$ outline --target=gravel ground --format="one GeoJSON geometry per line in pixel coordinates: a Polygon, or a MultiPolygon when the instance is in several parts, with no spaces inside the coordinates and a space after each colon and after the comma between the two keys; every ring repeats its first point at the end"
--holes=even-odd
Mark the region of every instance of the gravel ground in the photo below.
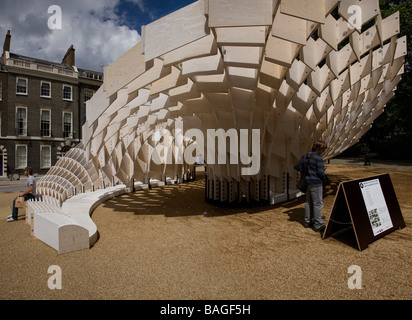
{"type": "MultiPolygon", "coordinates": [[[[323,212],[328,220],[339,182],[386,173],[390,173],[406,225],[404,229],[398,230],[372,243],[363,251],[358,251],[352,230],[339,236],[322,240],[319,234],[310,229],[303,228],[304,202],[303,198],[272,206],[222,207],[204,201],[204,182],[200,173],[196,182],[141,191],[112,199],[99,206],[91,215],[99,230],[99,240],[91,249],[60,255],[41,241],[32,237],[28,226],[24,220],[7,223],[6,218],[11,212],[11,202],[17,191],[0,192],[0,300],[44,299],[49,300],[83,299],[146,300],[205,300],[247,299],[256,300],[326,300],[411,299],[412,265],[412,200],[409,193],[412,188],[412,171],[410,167],[378,166],[363,167],[357,163],[340,163],[333,161],[326,169],[332,184],[325,189],[323,212]],[[347,269],[354,265],[361,267],[362,290],[349,290],[348,281],[352,275],[347,269]],[[61,270],[62,289],[51,290],[48,284],[55,274],[48,271],[50,266],[59,266],[61,270]]],[[[26,184],[23,180],[14,183],[26,184]]],[[[8,184],[2,180],[0,185],[8,184]]]]}

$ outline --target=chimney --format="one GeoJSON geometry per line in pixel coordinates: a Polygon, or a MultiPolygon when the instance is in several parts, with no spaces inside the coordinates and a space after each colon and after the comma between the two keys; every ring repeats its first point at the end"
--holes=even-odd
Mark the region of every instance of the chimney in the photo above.
{"type": "Polygon", "coordinates": [[[11,38],[10,30],[8,30],[5,39],[3,47],[3,59],[5,55],[5,52],[10,52],[10,48],[11,38]]]}
{"type": "Polygon", "coordinates": [[[73,45],[71,45],[71,46],[67,51],[62,61],[62,64],[65,64],[71,67],[73,67],[75,64],[75,48],[74,50],[73,45]]]}

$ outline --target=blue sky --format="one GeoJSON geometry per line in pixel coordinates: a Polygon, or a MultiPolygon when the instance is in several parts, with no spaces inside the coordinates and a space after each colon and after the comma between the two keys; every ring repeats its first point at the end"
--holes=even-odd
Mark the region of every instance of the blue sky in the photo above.
{"type": "Polygon", "coordinates": [[[196,1],[194,0],[0,0],[0,40],[2,45],[8,29],[12,31],[11,52],[27,56],[56,62],[60,62],[68,48],[73,44],[76,51],[76,63],[77,67],[99,71],[103,71],[104,66],[108,66],[128,50],[141,40],[141,27],[196,1]],[[50,29],[48,23],[54,12],[48,14],[48,8],[53,5],[61,7],[62,29],[50,29]]]}
{"type": "Polygon", "coordinates": [[[141,26],[144,25],[149,24],[149,23],[175,11],[196,1],[194,0],[127,0],[121,0],[116,8],[119,12],[119,15],[125,15],[127,25],[131,28],[136,29],[140,34],[141,26]]]}

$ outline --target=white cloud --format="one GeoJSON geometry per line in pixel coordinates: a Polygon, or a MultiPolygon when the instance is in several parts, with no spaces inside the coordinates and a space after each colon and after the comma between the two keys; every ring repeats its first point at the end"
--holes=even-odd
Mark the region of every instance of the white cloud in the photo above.
{"type": "Polygon", "coordinates": [[[142,12],[146,12],[146,7],[144,3],[144,0],[127,0],[125,1],[130,2],[136,4],[142,12]]]}
{"type": "Polygon", "coordinates": [[[124,0],[127,2],[132,3],[136,5],[138,5],[137,6],[141,12],[149,16],[150,18],[150,19],[154,20],[156,17],[155,13],[150,11],[147,7],[145,3],[145,0],[124,0]]]}
{"type": "Polygon", "coordinates": [[[142,39],[136,30],[132,30],[121,24],[121,19],[116,15],[114,9],[120,0],[73,0],[69,1],[57,0],[52,1],[40,0],[23,1],[19,0],[2,0],[2,9],[0,13],[0,36],[4,37],[10,28],[12,36],[11,45],[11,52],[32,57],[48,60],[59,63],[72,43],[76,51],[76,66],[97,71],[102,71],[101,67],[109,65],[138,42],[142,39]],[[62,10],[62,30],[52,30],[48,28],[48,19],[53,15],[48,13],[48,7],[53,4],[60,6],[62,10]]]}

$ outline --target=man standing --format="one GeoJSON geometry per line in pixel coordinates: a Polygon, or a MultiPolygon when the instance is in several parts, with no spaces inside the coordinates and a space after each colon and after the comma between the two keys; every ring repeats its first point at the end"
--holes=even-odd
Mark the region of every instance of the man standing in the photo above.
{"type": "MultiPolygon", "coordinates": [[[[28,178],[27,180],[26,187],[26,191],[20,193],[19,196],[24,198],[24,201],[35,198],[36,190],[36,184],[35,179],[33,176],[33,171],[31,167],[26,167],[24,173],[28,178]]],[[[7,219],[8,222],[17,221],[18,219],[18,208],[15,207],[16,198],[15,200],[14,198],[13,203],[12,215],[10,215],[7,219]]]]}
{"type": "Polygon", "coordinates": [[[307,173],[305,177],[307,187],[306,192],[305,215],[305,228],[313,226],[316,232],[323,232],[325,228],[322,218],[321,210],[323,206],[322,196],[323,198],[323,184],[325,181],[325,169],[324,162],[321,156],[328,146],[322,141],[317,141],[313,146],[311,151],[304,155],[296,165],[294,168],[303,174],[306,165],[307,168],[307,173]]]}

